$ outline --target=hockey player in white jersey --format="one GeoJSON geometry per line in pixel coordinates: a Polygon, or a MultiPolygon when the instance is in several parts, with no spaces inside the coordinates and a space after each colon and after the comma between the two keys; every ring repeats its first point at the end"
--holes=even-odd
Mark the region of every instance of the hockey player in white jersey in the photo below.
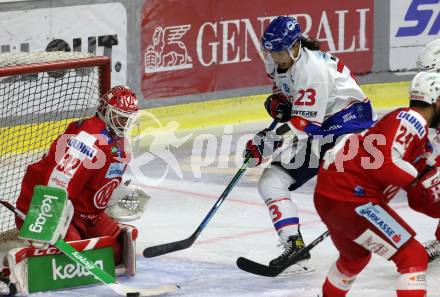
{"type": "Polygon", "coordinates": [[[419,55],[416,63],[417,65],[418,71],[433,72],[440,73],[440,39],[436,39],[428,43],[422,50],[419,55]]]}
{"type": "MultiPolygon", "coordinates": [[[[289,262],[293,255],[305,245],[300,232],[300,220],[297,206],[291,198],[290,192],[299,188],[307,181],[317,174],[319,161],[327,149],[331,148],[338,136],[363,130],[371,126],[377,118],[368,99],[359,86],[348,68],[337,58],[327,53],[320,51],[318,42],[301,36],[300,26],[295,18],[281,16],[274,19],[266,29],[262,37],[262,48],[265,58],[265,65],[268,76],[273,80],[273,94],[266,99],[265,106],[269,114],[274,118],[278,118],[282,124],[274,131],[263,130],[247,143],[245,154],[251,154],[253,159],[249,166],[257,166],[271,157],[273,162],[265,169],[258,183],[258,190],[269,210],[272,221],[285,251],[270,262],[268,266],[286,266],[294,264],[289,262]],[[272,154],[282,145],[280,155],[272,154]],[[289,152],[293,152],[289,157],[289,152]]],[[[303,258],[305,260],[311,258],[308,252],[303,258]]]]}
{"type": "MultiPolygon", "coordinates": [[[[418,71],[423,71],[427,72],[440,73],[440,39],[436,39],[426,45],[419,54],[416,64],[417,64],[418,71]]],[[[408,194],[409,205],[414,209],[420,212],[422,212],[434,218],[440,218],[440,209],[436,208],[431,205],[423,205],[425,200],[416,195],[412,197],[408,194]]],[[[435,233],[435,239],[424,244],[430,258],[430,262],[435,261],[440,259],[440,220],[435,233]]],[[[429,139],[437,156],[440,155],[440,128],[435,129],[429,129],[429,139]]]]}

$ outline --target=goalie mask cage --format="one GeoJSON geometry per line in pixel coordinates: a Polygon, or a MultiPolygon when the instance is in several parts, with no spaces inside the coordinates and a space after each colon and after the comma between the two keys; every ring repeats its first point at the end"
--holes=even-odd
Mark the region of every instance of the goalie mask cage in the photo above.
{"type": "MultiPolygon", "coordinates": [[[[35,52],[31,53],[0,53],[0,199],[6,200],[15,205],[17,199],[20,192],[22,178],[28,165],[39,160],[56,138],[63,133],[69,123],[77,119],[89,117],[95,114],[100,95],[110,89],[110,58],[77,52],[35,52]]],[[[0,242],[16,236],[14,213],[0,206],[0,242]]]]}

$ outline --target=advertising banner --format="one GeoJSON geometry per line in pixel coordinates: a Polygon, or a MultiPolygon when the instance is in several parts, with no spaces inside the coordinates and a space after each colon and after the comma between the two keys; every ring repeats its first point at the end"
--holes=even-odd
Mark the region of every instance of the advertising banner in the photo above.
{"type": "Polygon", "coordinates": [[[89,52],[112,57],[112,84],[127,84],[127,14],[124,6],[120,3],[104,3],[100,4],[83,5],[36,9],[19,11],[8,11],[0,12],[0,25],[3,29],[0,33],[0,52],[23,52],[49,50],[56,50],[89,52]]]}
{"type": "Polygon", "coordinates": [[[416,61],[418,54],[424,45],[431,41],[440,37],[440,0],[391,0],[390,5],[390,70],[395,71],[412,69],[416,69],[416,61]]]}
{"type": "MultiPolygon", "coordinates": [[[[44,291],[61,289],[100,283],[100,280],[96,279],[90,272],[63,254],[58,255],[52,255],[36,257],[30,257],[28,260],[28,275],[29,293],[44,291]]],[[[107,247],[98,249],[83,251],[84,255],[94,262],[94,264],[105,271],[110,275],[115,276],[115,269],[113,255],[113,251],[111,247],[107,247]]]]}
{"type": "Polygon", "coordinates": [[[334,1],[295,2],[284,0],[265,1],[261,0],[239,2],[231,0],[220,1],[210,0],[203,1],[191,0],[184,1],[168,0],[145,0],[141,17],[141,53],[142,77],[141,86],[144,98],[151,99],[269,85],[260,53],[260,38],[265,28],[274,17],[280,15],[289,15],[297,17],[304,34],[319,40],[323,51],[328,51],[342,59],[349,68],[356,74],[368,73],[372,69],[373,49],[373,28],[374,0],[366,0],[352,1],[348,0],[334,1]]]}

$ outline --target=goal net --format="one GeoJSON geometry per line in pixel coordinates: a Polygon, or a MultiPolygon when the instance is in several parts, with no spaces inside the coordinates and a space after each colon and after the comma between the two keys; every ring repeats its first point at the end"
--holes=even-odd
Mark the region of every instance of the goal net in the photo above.
{"type": "MultiPolygon", "coordinates": [[[[100,94],[110,89],[110,59],[106,57],[98,57],[87,53],[71,52],[34,52],[32,53],[6,53],[0,54],[0,199],[8,201],[14,205],[20,192],[22,178],[28,165],[39,160],[49,147],[52,142],[65,130],[70,122],[77,119],[92,116],[95,111],[100,94]]],[[[0,242],[16,236],[14,214],[0,205],[0,242]]]]}

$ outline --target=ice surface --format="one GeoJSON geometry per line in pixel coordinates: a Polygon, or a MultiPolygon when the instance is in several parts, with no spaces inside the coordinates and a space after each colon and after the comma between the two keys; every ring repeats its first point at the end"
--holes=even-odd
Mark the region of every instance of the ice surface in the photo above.
{"type": "MultiPolygon", "coordinates": [[[[275,296],[280,297],[317,297],[328,269],[337,257],[337,253],[330,240],[326,240],[313,249],[310,265],[317,270],[307,275],[283,276],[275,278],[268,278],[252,275],[236,268],[235,261],[240,255],[266,263],[272,258],[278,256],[281,251],[277,246],[278,240],[265,206],[257,192],[256,181],[262,170],[250,168],[230,194],[193,246],[188,249],[150,259],[143,258],[141,254],[144,247],[184,239],[191,235],[206,215],[235,173],[237,168],[217,168],[217,161],[207,168],[202,169],[202,179],[195,177],[191,168],[191,154],[194,142],[190,140],[185,145],[171,150],[182,168],[183,180],[170,170],[166,179],[157,185],[144,186],[145,191],[153,197],[142,219],[134,223],[140,230],[138,242],[138,274],[133,278],[121,277],[119,281],[130,286],[149,287],[170,283],[179,283],[182,288],[177,292],[166,296],[217,297],[275,296]]],[[[348,297],[386,297],[395,296],[394,289],[398,275],[393,264],[373,255],[372,263],[359,275],[348,297]]],[[[314,210],[312,198],[314,185],[314,179],[292,194],[299,207],[303,234],[307,244],[326,230],[314,210]]],[[[408,209],[405,196],[401,194],[391,203],[418,233],[417,237],[421,242],[432,239],[437,221],[408,209]]],[[[85,288],[55,292],[32,294],[34,296],[114,296],[110,290],[102,286],[94,286],[85,288]]],[[[440,264],[429,268],[428,276],[429,296],[440,296],[440,264]]],[[[141,168],[148,178],[161,175],[165,167],[163,162],[156,160],[141,168]]],[[[257,123],[246,127],[237,127],[233,142],[247,130],[253,132],[264,126],[268,123],[257,123]]],[[[218,143],[216,154],[220,153],[220,144],[218,143]]],[[[143,179],[138,179],[136,183],[141,183],[143,179]]]]}

